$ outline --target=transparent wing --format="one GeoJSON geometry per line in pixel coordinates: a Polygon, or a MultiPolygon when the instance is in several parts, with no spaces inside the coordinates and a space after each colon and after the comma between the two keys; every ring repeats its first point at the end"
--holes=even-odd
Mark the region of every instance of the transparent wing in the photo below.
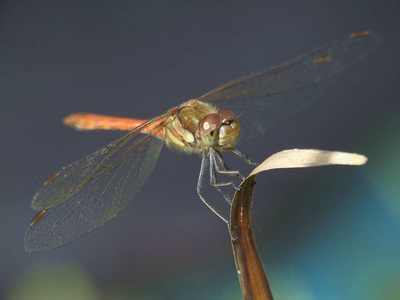
{"type": "Polygon", "coordinates": [[[25,249],[29,252],[46,250],[62,246],[103,225],[118,214],[136,195],[147,179],[154,167],[164,142],[155,136],[161,129],[161,125],[157,125],[165,115],[148,121],[115,142],[84,158],[66,167],[48,179],[34,197],[32,207],[37,210],[47,210],[41,219],[27,229],[25,236],[25,249]],[[141,130],[152,128],[149,134],[140,134],[141,130]]]}
{"type": "Polygon", "coordinates": [[[296,112],[317,98],[330,82],[332,76],[344,70],[373,51],[379,43],[379,38],[374,34],[367,31],[352,34],[344,38],[295,58],[275,67],[269,68],[260,72],[251,74],[225,84],[201,96],[198,100],[213,103],[220,107],[230,108],[240,115],[243,130],[242,137],[247,139],[263,133],[272,125],[296,112]]]}

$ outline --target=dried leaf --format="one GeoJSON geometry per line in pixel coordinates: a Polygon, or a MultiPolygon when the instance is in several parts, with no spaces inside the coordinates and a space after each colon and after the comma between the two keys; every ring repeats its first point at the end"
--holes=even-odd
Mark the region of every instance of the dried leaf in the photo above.
{"type": "Polygon", "coordinates": [[[367,162],[367,158],[363,155],[352,153],[333,151],[310,149],[293,149],[289,150],[285,150],[274,154],[268,158],[251,172],[249,176],[255,175],[260,172],[273,169],[290,168],[298,168],[313,167],[331,165],[362,165],[367,162]]]}

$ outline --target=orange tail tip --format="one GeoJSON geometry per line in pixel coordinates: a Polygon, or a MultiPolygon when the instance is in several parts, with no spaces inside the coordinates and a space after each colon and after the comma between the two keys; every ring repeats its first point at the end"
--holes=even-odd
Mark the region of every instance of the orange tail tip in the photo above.
{"type": "Polygon", "coordinates": [[[122,118],[103,115],[86,113],[75,113],[66,117],[61,121],[66,125],[77,130],[119,130],[128,131],[133,129],[137,127],[147,120],[137,119],[122,118]]]}

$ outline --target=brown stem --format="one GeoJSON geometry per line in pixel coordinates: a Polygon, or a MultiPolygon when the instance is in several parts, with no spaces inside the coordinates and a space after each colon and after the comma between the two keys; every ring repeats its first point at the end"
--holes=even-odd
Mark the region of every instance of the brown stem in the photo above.
{"type": "Polygon", "coordinates": [[[244,299],[262,299],[268,300],[273,298],[264,269],[256,246],[251,219],[251,214],[254,180],[255,176],[249,176],[242,184],[240,189],[236,193],[232,203],[230,219],[230,227],[232,239],[231,242],[238,275],[244,299]]]}

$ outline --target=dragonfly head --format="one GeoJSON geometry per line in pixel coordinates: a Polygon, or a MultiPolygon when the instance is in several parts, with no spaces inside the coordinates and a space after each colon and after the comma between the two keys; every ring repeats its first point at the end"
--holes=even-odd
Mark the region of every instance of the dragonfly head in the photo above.
{"type": "Polygon", "coordinates": [[[217,148],[222,151],[232,149],[236,145],[240,138],[241,132],[241,127],[240,122],[236,114],[232,111],[228,109],[220,109],[215,113],[211,113],[205,116],[202,121],[200,125],[200,135],[202,140],[206,146],[210,147],[217,148]]]}

